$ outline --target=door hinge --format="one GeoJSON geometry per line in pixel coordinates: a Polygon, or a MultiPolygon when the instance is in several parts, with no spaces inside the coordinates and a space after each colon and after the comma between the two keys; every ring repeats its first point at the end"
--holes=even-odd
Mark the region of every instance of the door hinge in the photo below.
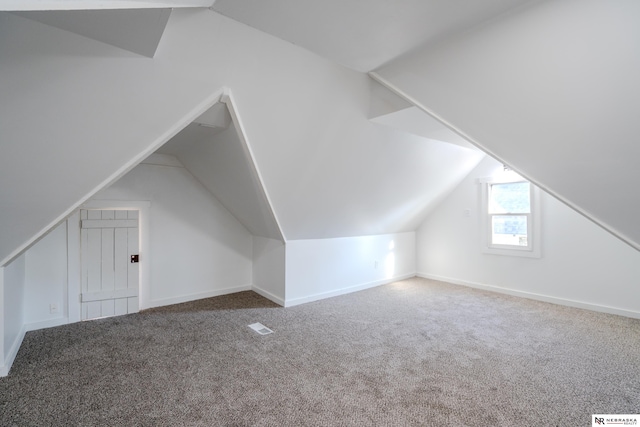
{"type": "Polygon", "coordinates": [[[139,261],[139,255],[137,254],[133,255],[131,255],[131,258],[130,262],[133,263],[138,263],[139,261]]]}

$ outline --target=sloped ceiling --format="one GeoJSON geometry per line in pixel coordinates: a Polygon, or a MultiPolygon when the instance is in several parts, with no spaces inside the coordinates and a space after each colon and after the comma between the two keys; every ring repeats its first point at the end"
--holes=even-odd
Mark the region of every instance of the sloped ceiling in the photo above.
{"type": "Polygon", "coordinates": [[[8,13],[0,13],[0,107],[0,256],[3,265],[39,238],[71,210],[102,186],[112,181],[127,170],[137,158],[142,159],[149,145],[164,138],[180,120],[194,120],[193,111],[216,90],[191,75],[189,85],[171,84],[185,77],[166,67],[159,67],[150,60],[84,37],[8,13]]]}
{"type": "Polygon", "coordinates": [[[327,0],[315,2],[294,0],[217,0],[211,8],[222,14],[317,53],[336,62],[361,72],[368,72],[423,44],[433,42],[461,30],[477,24],[531,0],[487,0],[479,1],[457,0],[350,0],[327,0]]]}
{"type": "MultiPolygon", "coordinates": [[[[640,73],[640,60],[637,47],[640,42],[640,3],[632,0],[582,0],[481,2],[455,1],[342,2],[334,1],[310,4],[285,0],[218,0],[212,8],[226,15],[291,42],[359,71],[374,71],[372,75],[387,84],[452,129],[495,157],[510,165],[562,201],[634,247],[640,250],[640,192],[635,190],[640,171],[634,163],[639,156],[637,113],[640,101],[637,77],[640,73]]],[[[411,119],[418,109],[405,109],[376,120],[380,123],[409,127],[417,132],[426,125],[411,119]]]]}
{"type": "Polygon", "coordinates": [[[159,149],[157,153],[174,155],[199,182],[203,184],[252,235],[279,240],[284,239],[273,215],[268,200],[265,198],[262,185],[255,173],[255,165],[245,149],[225,103],[217,103],[201,116],[185,128],[159,149]]]}
{"type": "Polygon", "coordinates": [[[161,38],[172,9],[128,9],[126,10],[90,10],[13,12],[18,15],[31,19],[99,41],[148,57],[153,57],[161,38]]]}
{"type": "Polygon", "coordinates": [[[0,0],[0,11],[39,11],[72,10],[141,9],[158,9],[179,8],[210,7],[216,0],[121,0],[0,0]]]}
{"type": "Polygon", "coordinates": [[[398,129],[406,131],[415,135],[430,139],[458,145],[475,151],[479,149],[460,136],[426,113],[415,106],[411,106],[386,114],[371,118],[373,122],[389,126],[398,129]]]}
{"type": "MultiPolygon", "coordinates": [[[[173,10],[153,61],[136,55],[122,55],[123,51],[22,17],[0,13],[0,184],[0,264],[4,265],[81,202],[123,174],[210,107],[224,86],[232,88],[256,162],[287,240],[377,234],[414,229],[434,204],[478,162],[482,154],[458,145],[427,139],[369,121],[373,82],[366,76],[208,10],[173,10]]],[[[452,18],[449,29],[430,36],[416,36],[416,43],[405,44],[397,26],[368,25],[384,19],[364,7],[322,3],[341,18],[318,11],[312,23],[303,10],[300,21],[295,17],[296,5],[276,0],[266,2],[297,26],[296,35],[309,28],[311,41],[321,41],[323,32],[341,34],[341,44],[328,37],[326,45],[315,48],[311,42],[300,43],[360,72],[379,66],[375,77],[477,144],[638,249],[640,240],[640,201],[635,186],[640,176],[634,162],[640,157],[639,145],[632,143],[638,132],[640,58],[637,54],[639,4],[633,1],[563,0],[551,2],[494,1],[461,23],[452,18]],[[379,56],[357,45],[366,38],[355,23],[362,14],[363,30],[378,30],[379,56]],[[390,47],[380,41],[388,29],[386,40],[399,42],[390,47]],[[354,19],[343,23],[345,13],[354,19]],[[349,40],[349,31],[359,32],[349,40]]],[[[454,12],[447,3],[434,0],[425,4],[444,7],[442,13],[418,14],[421,6],[411,2],[394,2],[397,14],[390,21],[412,22],[405,14],[444,20],[454,12]]],[[[253,2],[237,0],[235,6],[220,0],[219,9],[229,15],[253,2]]]]}
{"type": "Polygon", "coordinates": [[[635,1],[564,0],[536,3],[492,23],[402,58],[378,70],[376,76],[413,99],[424,108],[472,139],[480,146],[577,210],[636,248],[640,250],[640,192],[637,187],[640,182],[640,169],[636,164],[640,156],[640,122],[637,116],[640,109],[640,49],[640,3],[635,1]]]}
{"type": "Polygon", "coordinates": [[[0,137],[2,153],[0,160],[0,257],[3,265],[90,196],[125,173],[216,103],[224,87],[231,89],[247,140],[286,239],[305,239],[367,235],[413,230],[432,206],[479,161],[480,153],[458,146],[419,137],[368,121],[373,82],[368,76],[354,71],[208,10],[174,10],[153,60],[124,54],[122,50],[28,19],[10,14],[0,14],[0,137]]]}

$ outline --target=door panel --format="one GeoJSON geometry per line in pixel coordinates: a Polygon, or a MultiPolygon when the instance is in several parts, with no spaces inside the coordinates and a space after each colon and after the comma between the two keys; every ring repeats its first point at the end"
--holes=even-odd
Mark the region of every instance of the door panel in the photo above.
{"type": "Polygon", "coordinates": [[[104,210],[81,210],[81,258],[82,272],[81,319],[85,320],[137,312],[139,308],[138,297],[139,268],[137,263],[130,263],[130,255],[138,254],[139,246],[138,221],[138,211],[104,210]]]}

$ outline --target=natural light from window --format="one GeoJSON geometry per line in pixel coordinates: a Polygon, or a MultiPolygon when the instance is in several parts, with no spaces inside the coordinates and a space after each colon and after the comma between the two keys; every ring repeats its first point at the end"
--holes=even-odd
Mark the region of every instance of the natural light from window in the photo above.
{"type": "Polygon", "coordinates": [[[391,241],[388,246],[389,250],[384,262],[385,273],[385,277],[388,279],[393,277],[395,272],[395,252],[394,254],[395,246],[395,242],[391,241]]]}
{"type": "Polygon", "coordinates": [[[482,251],[489,254],[531,257],[536,258],[541,257],[540,244],[540,191],[528,181],[510,168],[504,166],[487,177],[477,179],[480,185],[481,211],[480,219],[483,232],[481,233],[482,251]]]}
{"type": "Polygon", "coordinates": [[[491,245],[528,246],[528,229],[529,217],[531,210],[530,184],[527,182],[515,182],[511,183],[499,183],[490,185],[489,194],[489,214],[491,217],[491,245]]]}

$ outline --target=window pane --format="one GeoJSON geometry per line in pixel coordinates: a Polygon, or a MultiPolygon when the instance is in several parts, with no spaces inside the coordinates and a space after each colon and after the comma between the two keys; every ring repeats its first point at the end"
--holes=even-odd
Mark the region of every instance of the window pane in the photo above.
{"type": "Polygon", "coordinates": [[[515,183],[493,184],[490,189],[489,213],[530,213],[530,184],[527,182],[517,182],[515,183]]]}
{"type": "Polygon", "coordinates": [[[527,235],[527,230],[528,226],[527,221],[527,216],[523,215],[494,215],[492,218],[492,224],[491,243],[499,245],[528,246],[527,235]]]}

